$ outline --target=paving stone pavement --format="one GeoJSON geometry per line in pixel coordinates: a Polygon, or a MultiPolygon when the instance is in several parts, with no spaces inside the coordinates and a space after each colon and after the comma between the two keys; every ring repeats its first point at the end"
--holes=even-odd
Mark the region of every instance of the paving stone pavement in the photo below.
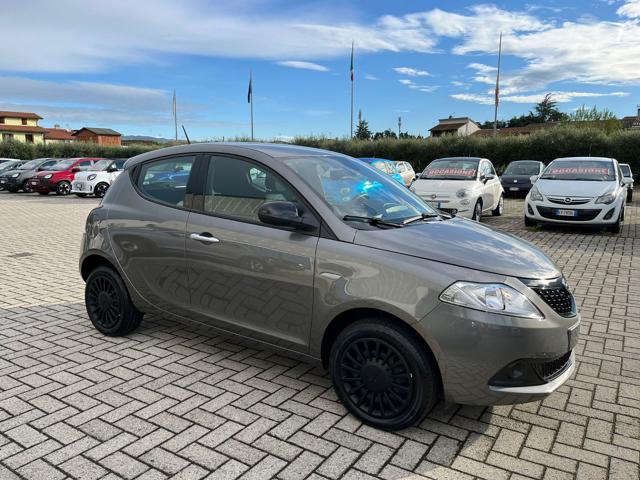
{"type": "Polygon", "coordinates": [[[167,479],[302,479],[407,479],[412,478],[483,479],[639,479],[640,451],[640,201],[627,208],[627,222],[621,235],[565,228],[523,229],[521,200],[508,200],[505,217],[489,217],[482,221],[522,237],[542,248],[561,266],[575,292],[583,317],[576,375],[558,391],[540,403],[486,408],[440,404],[420,426],[392,434],[369,428],[344,411],[325,372],[268,351],[249,349],[235,340],[193,325],[147,316],[139,330],[126,338],[105,338],[91,327],[83,305],[83,284],[76,265],[85,217],[97,200],[0,193],[0,479],[167,479]]]}

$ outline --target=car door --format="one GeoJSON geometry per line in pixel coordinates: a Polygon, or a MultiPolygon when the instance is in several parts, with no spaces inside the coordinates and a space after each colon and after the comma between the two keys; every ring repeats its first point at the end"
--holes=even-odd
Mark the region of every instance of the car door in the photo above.
{"type": "Polygon", "coordinates": [[[150,160],[135,167],[132,176],[133,187],[125,200],[109,206],[109,234],[114,253],[125,274],[143,298],[156,307],[166,312],[185,316],[189,314],[190,300],[187,283],[187,269],[185,255],[185,232],[189,208],[189,183],[197,156],[192,154],[150,160]]]}
{"type": "Polygon", "coordinates": [[[503,188],[499,178],[493,165],[490,161],[487,161],[488,169],[489,173],[494,177],[486,183],[490,184],[493,200],[492,209],[495,209],[498,205],[499,200],[503,193],[503,188]]]}
{"type": "Polygon", "coordinates": [[[483,208],[485,211],[494,207],[492,207],[495,200],[494,197],[494,189],[491,180],[487,180],[486,176],[491,174],[491,170],[487,161],[482,159],[479,166],[479,176],[481,187],[481,192],[483,208]]]}
{"type": "Polygon", "coordinates": [[[307,208],[297,193],[277,174],[263,165],[248,159],[228,156],[211,156],[203,193],[201,212],[191,212],[187,226],[187,259],[192,308],[199,320],[239,334],[301,352],[307,351],[312,312],[314,267],[318,233],[309,234],[278,228],[261,223],[257,213],[260,206],[271,200],[285,200],[295,202],[301,212],[307,208]]]}

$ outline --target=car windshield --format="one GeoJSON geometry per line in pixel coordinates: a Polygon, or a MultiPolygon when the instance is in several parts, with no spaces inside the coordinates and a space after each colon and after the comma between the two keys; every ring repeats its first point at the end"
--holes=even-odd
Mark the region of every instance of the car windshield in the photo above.
{"type": "Polygon", "coordinates": [[[333,210],[337,216],[347,221],[351,221],[347,217],[359,217],[397,223],[416,217],[437,216],[437,212],[417,196],[394,180],[362,162],[346,156],[329,156],[291,157],[282,161],[310,186],[333,210]]]}
{"type": "Polygon", "coordinates": [[[0,171],[6,171],[12,169],[18,168],[21,162],[17,161],[10,160],[2,163],[0,163],[0,171]]]}
{"type": "Polygon", "coordinates": [[[527,175],[531,176],[539,174],[539,163],[535,162],[516,161],[509,164],[504,172],[504,175],[527,175]]]}
{"type": "Polygon", "coordinates": [[[43,163],[43,159],[34,159],[36,160],[32,160],[25,163],[18,169],[22,170],[33,170],[38,169],[39,165],[43,163]]]}
{"type": "Polygon", "coordinates": [[[66,170],[67,169],[73,165],[76,161],[76,159],[66,159],[60,161],[54,165],[49,168],[49,170],[60,171],[66,170]]]}
{"type": "Polygon", "coordinates": [[[96,171],[100,171],[105,170],[114,162],[111,160],[101,160],[93,164],[88,170],[96,171]]]}
{"type": "Polygon", "coordinates": [[[586,159],[582,160],[554,160],[545,170],[543,175],[539,178],[549,180],[587,181],[615,181],[615,174],[613,164],[610,160],[597,160],[586,159]]]}
{"type": "Polygon", "coordinates": [[[420,179],[449,180],[471,180],[475,179],[478,168],[478,159],[442,159],[440,160],[435,160],[427,166],[420,176],[420,179]]]}
{"type": "Polygon", "coordinates": [[[627,165],[620,165],[620,167],[622,174],[626,177],[632,177],[631,171],[629,166],[627,165]]]}
{"type": "Polygon", "coordinates": [[[115,161],[115,165],[118,170],[123,170],[125,162],[126,164],[127,159],[125,158],[121,159],[116,159],[115,161]]]}

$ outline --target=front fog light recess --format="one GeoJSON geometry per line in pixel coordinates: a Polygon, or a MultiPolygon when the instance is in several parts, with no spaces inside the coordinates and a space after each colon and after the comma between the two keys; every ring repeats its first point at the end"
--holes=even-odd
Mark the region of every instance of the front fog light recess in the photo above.
{"type": "Polygon", "coordinates": [[[521,293],[509,286],[502,284],[487,284],[459,281],[450,286],[442,292],[439,299],[444,302],[486,312],[525,318],[538,319],[544,318],[540,311],[521,293]]]}

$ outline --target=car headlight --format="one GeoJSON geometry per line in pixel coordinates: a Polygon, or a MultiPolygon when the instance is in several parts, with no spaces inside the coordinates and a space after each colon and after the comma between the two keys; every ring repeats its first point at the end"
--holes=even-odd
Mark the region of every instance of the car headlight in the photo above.
{"type": "Polygon", "coordinates": [[[459,198],[463,198],[468,196],[469,195],[469,191],[468,190],[463,188],[464,189],[461,189],[456,192],[456,196],[459,198]]]}
{"type": "Polygon", "coordinates": [[[533,186],[531,189],[530,194],[530,199],[533,201],[543,201],[544,199],[542,195],[537,188],[538,187],[533,186]]]}
{"type": "Polygon", "coordinates": [[[533,319],[540,319],[544,318],[540,311],[520,292],[504,284],[487,284],[459,281],[446,288],[440,296],[440,300],[444,302],[486,312],[533,319]]]}
{"type": "Polygon", "coordinates": [[[11,175],[11,178],[15,178],[19,177],[20,174],[19,173],[15,173],[11,175]]]}
{"type": "Polygon", "coordinates": [[[94,180],[96,178],[97,174],[92,174],[87,177],[88,182],[89,181],[94,180]]]}
{"type": "Polygon", "coordinates": [[[52,178],[53,174],[47,174],[42,178],[47,179],[48,179],[52,178]]]}
{"type": "Polygon", "coordinates": [[[595,203],[598,204],[610,204],[614,202],[615,200],[615,196],[613,192],[608,192],[596,198],[595,203]]]}

